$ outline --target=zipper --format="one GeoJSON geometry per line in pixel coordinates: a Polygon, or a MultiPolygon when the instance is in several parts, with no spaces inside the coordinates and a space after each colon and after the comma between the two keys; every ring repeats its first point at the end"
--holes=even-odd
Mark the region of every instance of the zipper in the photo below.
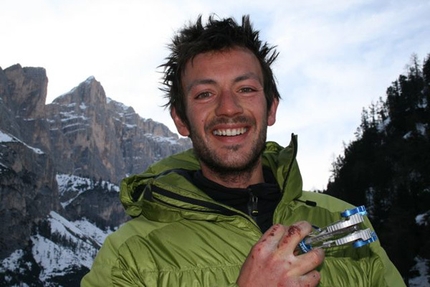
{"type": "MultiPolygon", "coordinates": [[[[229,216],[238,215],[255,224],[257,224],[248,218],[245,214],[226,207],[216,202],[211,202],[194,198],[192,198],[175,193],[159,187],[155,185],[151,185],[151,192],[145,192],[145,196],[147,200],[159,202],[168,206],[179,208],[186,210],[195,211],[194,209],[179,207],[166,202],[162,199],[153,197],[152,193],[158,194],[165,197],[183,202],[207,208],[207,211],[199,210],[197,211],[199,212],[216,213],[222,215],[229,216]]],[[[258,199],[256,196],[257,201],[254,206],[257,207],[258,199]]],[[[258,211],[256,208],[257,213],[258,215],[258,211]]]]}
{"type": "MultiPolygon", "coordinates": [[[[191,211],[196,211],[195,209],[189,208],[179,207],[165,201],[160,198],[157,198],[152,195],[157,194],[175,200],[181,201],[187,203],[207,208],[208,210],[204,211],[199,209],[197,212],[209,213],[213,213],[222,215],[227,216],[232,216],[236,215],[243,218],[257,228],[257,229],[261,234],[261,231],[257,224],[256,220],[258,213],[258,196],[253,195],[254,200],[251,200],[252,204],[247,206],[252,206],[247,215],[244,213],[225,206],[216,202],[212,202],[208,201],[185,196],[165,189],[157,186],[153,183],[149,183],[150,187],[145,193],[143,188],[140,192],[146,200],[154,202],[158,202],[164,205],[191,211]]],[[[185,170],[179,169],[164,171],[163,175],[171,172],[175,172],[187,178],[187,174],[183,175],[185,170]]],[[[252,193],[250,189],[251,195],[252,193]]]]}
{"type": "Polygon", "coordinates": [[[254,195],[252,191],[249,189],[250,194],[250,198],[248,204],[248,213],[252,218],[255,222],[257,222],[258,212],[259,214],[258,205],[258,197],[254,195]]]}
{"type": "MultiPolygon", "coordinates": [[[[185,202],[190,203],[211,209],[209,210],[197,210],[190,208],[179,207],[163,200],[159,198],[151,196],[151,201],[156,202],[168,206],[185,210],[204,213],[213,214],[217,214],[225,216],[239,216],[244,219],[248,223],[251,228],[252,225],[255,229],[256,234],[260,236],[262,235],[261,231],[257,224],[256,220],[256,216],[251,216],[244,213],[233,210],[215,202],[214,203],[196,199],[184,196],[179,196],[175,193],[161,188],[159,188],[153,185],[152,188],[156,194],[185,202]]],[[[256,199],[255,204],[255,210],[258,214],[257,204],[259,199],[255,196],[253,197],[256,199]]]]}

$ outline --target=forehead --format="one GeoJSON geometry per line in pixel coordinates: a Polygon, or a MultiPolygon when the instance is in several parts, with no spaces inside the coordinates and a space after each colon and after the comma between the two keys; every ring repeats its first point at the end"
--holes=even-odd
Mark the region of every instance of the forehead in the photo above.
{"type": "Polygon", "coordinates": [[[210,51],[198,54],[194,57],[186,62],[182,75],[183,80],[189,79],[191,77],[199,77],[212,76],[216,77],[229,74],[240,73],[245,73],[254,72],[258,77],[262,76],[262,71],[261,66],[257,58],[249,49],[238,47],[214,51],[210,51]]]}

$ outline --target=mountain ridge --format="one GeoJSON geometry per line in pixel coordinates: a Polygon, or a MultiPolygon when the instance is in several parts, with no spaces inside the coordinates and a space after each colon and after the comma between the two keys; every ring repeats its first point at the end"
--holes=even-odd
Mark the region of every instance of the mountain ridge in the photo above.
{"type": "Polygon", "coordinates": [[[3,70],[0,67],[0,194],[2,199],[0,203],[0,217],[2,221],[0,228],[0,286],[22,286],[23,282],[31,286],[77,286],[79,278],[88,271],[90,263],[100,247],[103,238],[128,219],[119,200],[119,182],[126,176],[142,172],[152,163],[172,154],[192,147],[189,139],[179,137],[162,124],[139,116],[134,109],[107,97],[101,84],[92,75],[67,92],[54,99],[50,104],[46,104],[48,81],[45,68],[23,67],[17,64],[3,70]]]}

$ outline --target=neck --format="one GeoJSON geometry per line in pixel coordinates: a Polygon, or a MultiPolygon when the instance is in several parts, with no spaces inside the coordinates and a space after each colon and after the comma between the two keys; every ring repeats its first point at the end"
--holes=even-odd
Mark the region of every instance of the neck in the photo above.
{"type": "Polygon", "coordinates": [[[207,166],[201,163],[202,173],[205,177],[217,183],[226,187],[233,188],[246,188],[251,185],[265,182],[264,181],[263,170],[261,163],[261,161],[252,168],[246,170],[228,171],[222,172],[211,169],[207,166]]]}

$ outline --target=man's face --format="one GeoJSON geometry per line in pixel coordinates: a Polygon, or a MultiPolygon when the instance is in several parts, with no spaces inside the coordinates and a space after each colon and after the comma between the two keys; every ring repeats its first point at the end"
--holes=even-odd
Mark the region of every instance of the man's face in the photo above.
{"type": "Polygon", "coordinates": [[[230,50],[203,53],[198,55],[186,64],[182,79],[182,86],[185,97],[186,114],[188,119],[188,124],[181,120],[173,108],[172,116],[180,134],[191,138],[195,151],[201,162],[203,172],[207,167],[210,171],[221,172],[234,172],[252,169],[259,163],[260,155],[265,146],[267,126],[274,124],[278,102],[276,99],[268,112],[263,86],[263,77],[260,65],[256,57],[248,50],[240,48],[228,49],[230,50]]]}

